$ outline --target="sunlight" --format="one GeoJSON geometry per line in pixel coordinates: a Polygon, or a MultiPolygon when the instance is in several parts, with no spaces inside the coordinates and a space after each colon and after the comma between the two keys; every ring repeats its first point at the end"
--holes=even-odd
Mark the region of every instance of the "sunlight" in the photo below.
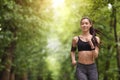
{"type": "Polygon", "coordinates": [[[64,0],[53,0],[53,5],[52,3],[53,8],[56,8],[61,6],[62,7],[64,3],[64,0]]]}
{"type": "Polygon", "coordinates": [[[47,48],[53,50],[55,52],[59,50],[60,44],[60,42],[57,37],[56,39],[54,38],[48,38],[47,42],[48,40],[48,43],[47,48]]]}
{"type": "Polygon", "coordinates": [[[111,10],[112,6],[109,2],[108,7],[108,9],[111,10]]]}

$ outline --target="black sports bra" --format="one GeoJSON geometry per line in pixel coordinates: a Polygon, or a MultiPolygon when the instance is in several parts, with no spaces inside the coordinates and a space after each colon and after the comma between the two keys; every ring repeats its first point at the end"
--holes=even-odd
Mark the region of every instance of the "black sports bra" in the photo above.
{"type": "Polygon", "coordinates": [[[90,51],[95,49],[91,49],[91,47],[89,43],[89,42],[82,41],[78,35],[78,42],[77,43],[78,51],[90,51]]]}

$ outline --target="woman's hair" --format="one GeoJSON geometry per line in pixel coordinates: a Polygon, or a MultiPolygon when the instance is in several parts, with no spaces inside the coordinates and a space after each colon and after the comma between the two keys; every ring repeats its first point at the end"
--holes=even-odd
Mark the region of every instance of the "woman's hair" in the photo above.
{"type": "Polygon", "coordinates": [[[89,31],[91,35],[93,35],[92,41],[94,45],[95,46],[99,46],[99,45],[95,36],[96,36],[96,31],[93,27],[93,23],[91,19],[87,17],[83,17],[80,22],[81,24],[82,20],[87,19],[88,19],[88,20],[92,26],[91,26],[89,31]]]}

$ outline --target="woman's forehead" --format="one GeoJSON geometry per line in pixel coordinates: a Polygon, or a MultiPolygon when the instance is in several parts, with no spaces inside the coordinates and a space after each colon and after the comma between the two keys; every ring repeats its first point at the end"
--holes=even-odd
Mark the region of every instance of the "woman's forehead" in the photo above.
{"type": "Polygon", "coordinates": [[[84,19],[80,22],[89,22],[89,20],[88,19],[84,19]]]}

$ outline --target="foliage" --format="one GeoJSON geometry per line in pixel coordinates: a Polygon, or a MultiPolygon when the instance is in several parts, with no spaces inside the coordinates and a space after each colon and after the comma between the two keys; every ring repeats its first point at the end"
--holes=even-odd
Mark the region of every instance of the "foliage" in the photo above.
{"type": "Polygon", "coordinates": [[[120,12],[119,11],[120,1],[116,0],[86,0],[88,1],[82,0],[64,0],[58,3],[57,0],[9,0],[1,0],[0,3],[0,58],[0,75],[2,74],[2,70],[6,69],[5,68],[3,60],[6,56],[8,54],[5,50],[10,46],[11,42],[16,42],[16,43],[13,56],[13,60],[11,63],[11,68],[14,68],[14,74],[17,75],[16,79],[14,80],[19,80],[23,77],[22,75],[26,73],[28,77],[29,80],[75,80],[75,76],[74,75],[75,71],[75,67],[71,66],[70,52],[71,44],[71,43],[73,36],[79,35],[81,32],[79,28],[80,24],[80,19],[84,16],[88,16],[92,19],[94,24],[94,28],[100,31],[100,34],[96,34],[101,38],[100,53],[98,58],[96,61],[98,68],[99,76],[99,80],[103,80],[106,75],[108,76],[108,80],[117,80],[118,75],[118,71],[116,57],[116,50],[115,45],[120,43],[115,43],[114,39],[115,39],[113,28],[113,21],[114,13],[112,13],[113,6],[116,10],[117,22],[117,28],[116,28],[119,41],[120,41],[120,26],[119,16],[120,12]],[[108,69],[106,69],[106,64],[110,64],[109,65],[108,69]],[[108,4],[112,6],[112,8],[108,8],[108,4]]]}

